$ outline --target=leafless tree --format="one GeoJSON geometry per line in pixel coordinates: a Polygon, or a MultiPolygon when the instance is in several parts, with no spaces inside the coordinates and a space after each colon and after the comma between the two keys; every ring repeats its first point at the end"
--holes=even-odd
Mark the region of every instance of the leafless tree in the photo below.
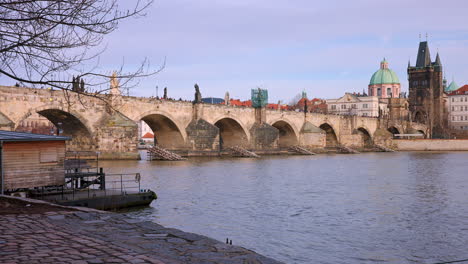
{"type": "MultiPolygon", "coordinates": [[[[80,78],[85,77],[88,95],[96,96],[104,93],[109,88],[108,84],[113,72],[99,72],[99,56],[105,48],[101,48],[104,37],[116,30],[121,21],[133,17],[144,16],[147,8],[152,4],[153,0],[139,0],[127,1],[132,5],[130,9],[122,9],[119,5],[117,0],[0,0],[0,74],[15,80],[21,84],[34,87],[41,86],[57,88],[66,91],[72,90],[73,86],[71,73],[80,78]],[[83,70],[84,65],[88,67],[83,70]]],[[[126,85],[131,80],[158,72],[161,69],[151,70],[148,62],[145,58],[138,69],[131,72],[125,72],[122,64],[116,72],[122,86],[126,85]]]]}
{"type": "Polygon", "coordinates": [[[299,93],[296,95],[291,99],[289,101],[288,105],[293,106],[295,106],[302,97],[302,93],[299,93]]]}

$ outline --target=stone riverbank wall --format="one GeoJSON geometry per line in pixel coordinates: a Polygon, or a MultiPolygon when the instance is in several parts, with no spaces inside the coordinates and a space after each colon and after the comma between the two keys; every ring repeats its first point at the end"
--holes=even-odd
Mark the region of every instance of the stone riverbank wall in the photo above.
{"type": "Polygon", "coordinates": [[[393,140],[393,145],[396,150],[403,151],[468,151],[468,140],[454,139],[418,139],[408,140],[401,139],[397,140],[393,140]]]}

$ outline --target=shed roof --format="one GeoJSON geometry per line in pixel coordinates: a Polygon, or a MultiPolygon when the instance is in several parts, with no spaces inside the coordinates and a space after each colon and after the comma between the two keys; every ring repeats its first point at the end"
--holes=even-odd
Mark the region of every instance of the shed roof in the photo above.
{"type": "Polygon", "coordinates": [[[21,142],[34,141],[63,141],[72,139],[70,137],[62,136],[56,136],[37,134],[21,132],[17,132],[11,131],[0,130],[0,142],[16,142],[23,141],[21,142]]]}

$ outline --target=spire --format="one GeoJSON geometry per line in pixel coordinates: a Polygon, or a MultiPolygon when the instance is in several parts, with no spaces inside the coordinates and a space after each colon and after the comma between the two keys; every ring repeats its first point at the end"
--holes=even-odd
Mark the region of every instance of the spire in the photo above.
{"type": "Polygon", "coordinates": [[[408,61],[408,68],[410,68],[411,67],[410,58],[408,61]]]}
{"type": "Polygon", "coordinates": [[[437,51],[436,62],[435,60],[435,65],[439,66],[443,65],[441,63],[440,57],[438,52],[437,51]]]}
{"type": "Polygon", "coordinates": [[[416,63],[416,67],[426,67],[431,65],[431,58],[427,40],[422,42],[420,42],[417,59],[416,63]]]}

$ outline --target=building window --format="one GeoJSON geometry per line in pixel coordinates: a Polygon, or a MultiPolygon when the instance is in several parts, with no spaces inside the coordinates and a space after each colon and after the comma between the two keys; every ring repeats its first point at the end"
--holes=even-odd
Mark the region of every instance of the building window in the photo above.
{"type": "Polygon", "coordinates": [[[417,86],[418,85],[418,81],[413,81],[413,86],[417,86]]]}
{"type": "Polygon", "coordinates": [[[452,121],[455,121],[455,116],[452,116],[452,121]]]}
{"type": "Polygon", "coordinates": [[[336,105],[332,105],[331,108],[332,110],[336,110],[336,105]]]}
{"type": "Polygon", "coordinates": [[[368,116],[368,114],[367,113],[363,113],[363,116],[368,116]]]}
{"type": "Polygon", "coordinates": [[[363,108],[368,108],[368,104],[363,104],[363,108]]]}
{"type": "Polygon", "coordinates": [[[381,88],[378,88],[377,91],[377,96],[381,96],[381,88]]]}
{"type": "Polygon", "coordinates": [[[455,107],[452,106],[452,111],[455,111],[455,107]]]}
{"type": "Polygon", "coordinates": [[[341,109],[346,109],[347,108],[345,104],[343,104],[342,106],[341,104],[341,109]]]}
{"type": "Polygon", "coordinates": [[[352,109],[357,109],[357,105],[355,104],[353,104],[351,105],[352,109]]]}
{"type": "Polygon", "coordinates": [[[391,88],[387,88],[387,97],[392,97],[392,95],[391,88]]]}

